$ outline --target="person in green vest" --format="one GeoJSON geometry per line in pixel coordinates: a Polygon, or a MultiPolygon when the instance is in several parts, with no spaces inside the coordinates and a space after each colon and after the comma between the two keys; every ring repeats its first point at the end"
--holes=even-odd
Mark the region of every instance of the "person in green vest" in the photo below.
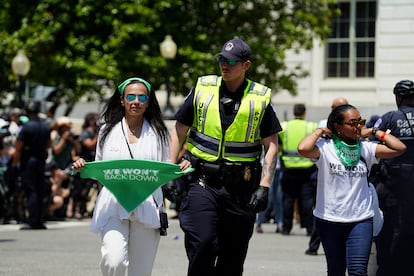
{"type": "Polygon", "coordinates": [[[312,161],[308,158],[303,157],[298,153],[297,148],[300,141],[309,134],[313,132],[317,127],[317,122],[305,121],[306,109],[305,104],[295,104],[293,108],[294,119],[288,121],[282,122],[282,130],[279,134],[281,142],[281,157],[283,168],[283,174],[281,182],[283,203],[283,224],[282,235],[289,235],[292,229],[295,201],[298,201],[301,228],[306,228],[307,235],[311,235],[313,224],[313,217],[312,213],[314,200],[314,194],[311,179],[311,175],[316,171],[316,167],[312,161]]]}
{"type": "Polygon", "coordinates": [[[242,275],[249,242],[253,233],[256,214],[267,207],[269,187],[273,178],[277,161],[278,143],[277,133],[282,129],[271,104],[271,89],[266,86],[248,79],[245,75],[251,64],[251,49],[243,40],[236,38],[228,41],[224,44],[217,60],[222,76],[210,75],[200,77],[176,115],[177,122],[171,133],[171,162],[176,162],[184,142],[187,149],[187,156],[192,162],[192,167],[196,170],[192,173],[187,196],[183,199],[179,215],[180,225],[185,234],[185,245],[189,262],[187,276],[242,275]]]}

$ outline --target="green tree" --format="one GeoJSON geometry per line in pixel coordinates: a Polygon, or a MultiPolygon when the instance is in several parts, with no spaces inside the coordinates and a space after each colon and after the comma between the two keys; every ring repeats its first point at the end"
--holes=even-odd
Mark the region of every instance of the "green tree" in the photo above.
{"type": "Polygon", "coordinates": [[[24,49],[31,62],[31,69],[28,76],[31,82],[60,87],[60,100],[71,106],[85,95],[92,100],[98,100],[102,95],[102,87],[108,87],[113,89],[115,84],[131,75],[138,75],[149,80],[157,88],[165,82],[166,61],[160,56],[159,45],[167,34],[171,34],[178,47],[177,57],[172,61],[171,84],[175,93],[186,94],[198,76],[205,74],[218,74],[218,69],[215,54],[219,52],[224,42],[234,37],[242,38],[251,46],[254,57],[253,67],[248,71],[248,76],[271,87],[275,93],[281,89],[286,89],[296,95],[296,81],[308,73],[299,66],[289,70],[285,63],[285,54],[287,50],[312,49],[314,38],[325,39],[330,33],[330,22],[336,11],[329,6],[336,0],[272,0],[247,1],[231,0],[213,1],[195,0],[191,1],[179,0],[75,0],[71,1],[49,0],[13,0],[0,3],[0,56],[3,61],[0,66],[0,94],[15,89],[16,78],[11,71],[10,63],[19,48],[24,49]]]}

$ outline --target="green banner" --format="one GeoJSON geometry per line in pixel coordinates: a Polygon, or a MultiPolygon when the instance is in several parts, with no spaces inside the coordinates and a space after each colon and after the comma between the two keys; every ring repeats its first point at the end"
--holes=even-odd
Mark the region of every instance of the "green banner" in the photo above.
{"type": "Polygon", "coordinates": [[[75,173],[80,172],[81,178],[90,178],[95,179],[107,188],[115,197],[122,206],[129,212],[133,210],[158,188],[164,184],[194,170],[193,168],[189,168],[183,171],[180,170],[179,165],[164,162],[144,160],[127,159],[125,160],[114,160],[87,162],[82,170],[73,172],[75,173]]]}

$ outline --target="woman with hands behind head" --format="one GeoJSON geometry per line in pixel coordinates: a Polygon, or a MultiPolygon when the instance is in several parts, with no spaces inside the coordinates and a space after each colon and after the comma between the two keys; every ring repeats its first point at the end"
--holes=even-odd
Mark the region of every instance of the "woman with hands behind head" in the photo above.
{"type": "Polygon", "coordinates": [[[367,275],[367,268],[373,236],[373,218],[374,214],[372,193],[370,191],[367,175],[372,165],[378,163],[379,158],[391,158],[403,154],[406,148],[401,141],[389,133],[370,128],[363,128],[366,120],[361,118],[359,111],[354,106],[346,104],[334,108],[328,118],[327,128],[319,128],[302,140],[298,146],[299,153],[305,157],[316,159],[316,164],[318,168],[316,203],[314,213],[316,224],[325,253],[329,275],[345,275],[345,271],[348,270],[348,275],[367,275]],[[360,138],[368,137],[372,133],[383,142],[377,143],[366,141],[360,138]],[[325,134],[329,138],[320,138],[325,134]]]}
{"type": "MultiPolygon", "coordinates": [[[[129,78],[119,85],[110,99],[103,113],[104,124],[100,130],[97,144],[95,160],[139,159],[144,160],[169,161],[169,133],[162,119],[160,107],[150,84],[142,78],[129,78]]],[[[160,238],[160,223],[158,207],[163,204],[163,195],[161,189],[158,189],[141,204],[129,213],[121,206],[110,191],[104,187],[98,197],[91,224],[91,231],[101,234],[102,240],[101,251],[102,255],[100,264],[103,275],[124,275],[128,267],[128,275],[151,275],[153,265],[160,238]]],[[[74,162],[72,168],[76,170],[83,169],[85,162],[84,158],[74,162]]]]}

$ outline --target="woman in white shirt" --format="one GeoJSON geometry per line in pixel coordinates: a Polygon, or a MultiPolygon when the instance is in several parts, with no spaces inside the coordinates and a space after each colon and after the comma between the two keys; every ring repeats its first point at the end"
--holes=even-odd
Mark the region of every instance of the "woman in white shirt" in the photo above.
{"type": "MultiPolygon", "coordinates": [[[[103,114],[104,125],[100,128],[95,160],[139,159],[143,160],[170,161],[169,152],[169,132],[163,121],[159,104],[150,84],[142,78],[129,78],[119,85],[109,101],[103,114]]],[[[102,240],[101,252],[102,256],[100,264],[103,275],[124,275],[128,268],[128,275],[151,275],[152,270],[160,238],[160,227],[159,208],[163,203],[163,195],[161,189],[158,189],[142,203],[131,212],[127,212],[118,202],[112,193],[104,187],[101,191],[97,200],[91,224],[91,231],[101,234],[102,240]]],[[[83,168],[85,161],[81,159],[73,164],[73,169],[78,170],[83,168]]]]}
{"type": "Polygon", "coordinates": [[[367,275],[367,269],[373,235],[373,219],[374,213],[372,192],[370,190],[367,175],[369,170],[373,164],[378,163],[378,158],[391,158],[402,154],[405,150],[405,146],[399,139],[388,133],[374,128],[363,128],[366,120],[361,118],[359,111],[354,106],[346,104],[334,108],[328,118],[327,127],[318,128],[308,136],[304,138],[298,146],[299,153],[305,157],[316,159],[316,164],[318,168],[316,203],[314,213],[316,224],[325,253],[329,275],[345,275],[345,271],[348,270],[348,275],[367,275]],[[382,143],[367,142],[361,139],[372,134],[382,141],[382,143]],[[330,138],[321,138],[324,133],[330,138]]]}

